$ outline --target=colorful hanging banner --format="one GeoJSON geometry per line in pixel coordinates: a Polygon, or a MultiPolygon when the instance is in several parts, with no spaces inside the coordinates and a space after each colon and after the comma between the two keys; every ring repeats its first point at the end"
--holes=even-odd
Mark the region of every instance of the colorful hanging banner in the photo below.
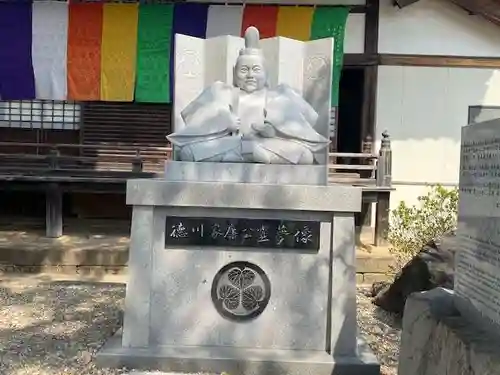
{"type": "Polygon", "coordinates": [[[106,101],[133,101],[134,94],[137,52],[138,8],[138,4],[125,4],[121,3],[117,4],[108,3],[103,5],[103,23],[101,57],[101,100],[106,101]]]}
{"type": "Polygon", "coordinates": [[[309,6],[284,6],[279,8],[277,20],[276,35],[286,37],[297,40],[306,41],[310,39],[311,24],[314,11],[314,8],[309,6]]]}
{"type": "Polygon", "coordinates": [[[135,99],[142,102],[170,102],[173,79],[174,35],[178,33],[203,38],[224,35],[242,35],[246,28],[253,25],[260,30],[262,39],[279,35],[304,41],[330,37],[335,38],[335,49],[332,105],[338,105],[338,89],[343,59],[343,45],[346,21],[349,11],[346,7],[269,6],[265,5],[230,6],[193,3],[144,5],[130,4],[69,3],[49,2],[0,2],[0,96],[4,99],[31,99],[35,97],[35,78],[36,82],[36,96],[41,99],[80,100],[131,101],[135,99]]]}
{"type": "Polygon", "coordinates": [[[255,26],[260,32],[260,38],[267,38],[276,36],[276,32],[279,8],[278,6],[250,5],[244,6],[241,34],[243,36],[246,29],[251,26],[255,26]]]}
{"type": "Polygon", "coordinates": [[[35,87],[31,53],[32,39],[32,3],[22,3],[0,2],[0,100],[27,100],[35,98],[35,87]]]}
{"type": "Polygon", "coordinates": [[[225,5],[210,5],[208,11],[206,31],[206,38],[228,35],[240,36],[242,26],[243,14],[243,6],[225,5]]]}
{"type": "Polygon", "coordinates": [[[149,5],[140,5],[139,12],[138,34],[137,47],[137,70],[135,96],[135,100],[139,102],[170,102],[170,53],[172,37],[173,17],[173,5],[169,4],[161,4],[149,5]]]}
{"type": "Polygon", "coordinates": [[[343,65],[343,47],[346,21],[349,13],[349,8],[343,7],[332,7],[322,6],[316,8],[313,16],[313,20],[311,28],[311,40],[313,40],[330,37],[334,37],[334,60],[332,84],[332,106],[337,106],[338,102],[340,78],[343,65]]]}
{"type": "Polygon", "coordinates": [[[69,3],[69,10],[68,40],[67,53],[67,73],[68,99],[72,100],[91,101],[100,100],[101,64],[101,45],[102,33],[103,5],[96,3],[91,4],[81,3],[69,3]]]}
{"type": "Polygon", "coordinates": [[[36,99],[61,100],[67,99],[67,54],[68,32],[68,4],[61,2],[34,2],[32,10],[32,55],[36,94],[36,99]]]}

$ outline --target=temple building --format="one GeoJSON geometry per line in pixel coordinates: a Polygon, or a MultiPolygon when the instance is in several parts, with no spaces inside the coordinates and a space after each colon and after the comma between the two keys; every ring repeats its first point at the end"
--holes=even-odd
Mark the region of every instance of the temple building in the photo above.
{"type": "Polygon", "coordinates": [[[28,2],[0,2],[0,208],[0,225],[28,219],[54,226],[46,234],[56,237],[61,234],[62,224],[97,219],[128,220],[131,211],[125,206],[125,183],[128,178],[161,176],[165,159],[171,156],[171,148],[165,137],[171,133],[174,72],[175,33],[205,38],[227,35],[240,36],[248,26],[257,26],[263,39],[280,36],[306,41],[329,37],[335,38],[335,62],[333,68],[330,141],[332,181],[366,186],[366,205],[378,202],[380,210],[375,221],[367,215],[358,222],[368,226],[387,221],[387,207],[394,207],[401,199],[413,204],[429,183],[455,187],[458,183],[460,128],[468,123],[500,116],[500,8],[496,1],[453,0],[295,0],[152,2],[38,1],[28,2]],[[390,178],[381,185],[377,178],[377,155],[383,139],[392,151],[390,178]]]}

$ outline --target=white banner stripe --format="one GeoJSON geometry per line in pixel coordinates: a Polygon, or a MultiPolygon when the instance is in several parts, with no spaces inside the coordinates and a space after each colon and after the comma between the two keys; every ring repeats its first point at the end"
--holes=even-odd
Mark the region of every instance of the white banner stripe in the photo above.
{"type": "Polygon", "coordinates": [[[61,2],[33,2],[32,27],[32,56],[35,81],[36,95],[37,99],[63,100],[67,99],[67,50],[68,28],[68,4],[61,2]]]}
{"type": "Polygon", "coordinates": [[[243,6],[229,5],[210,5],[208,12],[207,23],[206,38],[228,35],[240,36],[243,16],[243,6]]]}

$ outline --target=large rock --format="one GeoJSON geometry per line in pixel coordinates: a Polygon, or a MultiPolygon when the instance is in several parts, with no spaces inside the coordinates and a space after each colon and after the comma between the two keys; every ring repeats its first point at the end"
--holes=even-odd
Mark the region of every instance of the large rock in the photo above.
{"type": "Polygon", "coordinates": [[[438,240],[434,240],[424,245],[422,249],[412,260],[408,262],[396,276],[393,282],[386,285],[378,284],[373,286],[372,291],[374,304],[387,311],[398,314],[403,314],[405,303],[407,298],[411,293],[428,290],[438,287],[453,289],[454,257],[454,247],[455,231],[444,236],[438,240]]]}

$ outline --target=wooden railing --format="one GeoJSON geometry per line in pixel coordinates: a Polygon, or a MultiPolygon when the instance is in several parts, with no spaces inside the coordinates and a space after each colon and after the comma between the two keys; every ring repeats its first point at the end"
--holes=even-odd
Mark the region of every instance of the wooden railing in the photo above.
{"type": "Polygon", "coordinates": [[[382,138],[378,154],[373,152],[374,143],[370,135],[364,140],[361,153],[345,153],[333,152],[329,154],[329,178],[330,182],[345,183],[356,185],[368,185],[382,187],[390,187],[392,183],[391,173],[392,169],[392,156],[390,136],[385,130],[382,134],[382,138]]]}
{"type": "MultiPolygon", "coordinates": [[[[0,142],[0,175],[11,174],[24,174],[33,175],[46,172],[55,171],[63,172],[70,177],[72,173],[84,171],[107,172],[114,171],[136,173],[148,172],[153,173],[163,173],[164,161],[171,157],[172,151],[170,147],[156,147],[134,146],[116,143],[80,144],[56,144],[5,142],[0,142]]],[[[382,136],[379,154],[374,154],[373,149],[373,141],[368,137],[363,144],[362,153],[330,153],[329,176],[331,182],[348,184],[387,187],[391,186],[391,169],[392,159],[389,135],[385,131],[382,136]]]]}
{"type": "Polygon", "coordinates": [[[164,160],[170,158],[171,149],[167,147],[156,147],[134,146],[115,143],[111,144],[105,143],[86,145],[76,144],[54,144],[7,142],[0,142],[0,174],[11,173],[25,173],[34,174],[38,172],[59,171],[65,171],[69,176],[72,172],[91,171],[102,172],[113,171],[138,173],[143,172],[159,173],[163,171],[164,160]]]}

